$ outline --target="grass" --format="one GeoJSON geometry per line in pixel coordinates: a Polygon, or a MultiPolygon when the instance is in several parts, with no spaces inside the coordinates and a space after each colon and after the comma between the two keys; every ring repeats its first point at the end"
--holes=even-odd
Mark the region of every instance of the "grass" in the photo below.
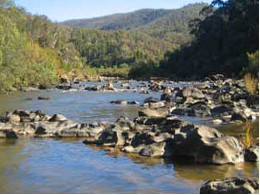
{"type": "Polygon", "coordinates": [[[254,94],[257,92],[258,86],[258,80],[254,78],[254,76],[252,74],[248,73],[244,76],[245,85],[246,89],[249,92],[247,93],[254,94]]]}
{"type": "Polygon", "coordinates": [[[246,125],[245,132],[245,137],[243,142],[245,147],[245,148],[249,148],[252,144],[252,139],[251,134],[252,124],[251,123],[247,123],[246,125]]]}

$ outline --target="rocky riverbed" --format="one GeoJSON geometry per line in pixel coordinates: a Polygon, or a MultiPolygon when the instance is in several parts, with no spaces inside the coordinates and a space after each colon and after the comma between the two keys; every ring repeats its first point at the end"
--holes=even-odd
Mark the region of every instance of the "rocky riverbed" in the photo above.
{"type": "MultiPolygon", "coordinates": [[[[150,158],[184,159],[186,161],[203,164],[216,164],[220,165],[229,164],[236,164],[248,162],[258,162],[258,142],[256,138],[251,147],[246,149],[243,143],[243,138],[239,137],[229,136],[220,132],[214,128],[203,125],[197,124],[183,120],[181,116],[207,118],[210,124],[218,125],[223,124],[252,122],[258,120],[258,102],[256,100],[257,96],[247,94],[243,82],[226,79],[220,75],[215,75],[214,77],[205,79],[205,81],[192,84],[185,84],[177,86],[175,82],[128,82],[106,83],[99,85],[94,85],[95,90],[83,83],[71,84],[65,84],[69,88],[57,87],[59,90],[70,91],[75,90],[80,91],[87,90],[106,93],[107,92],[125,92],[130,91],[135,94],[144,94],[151,95],[151,97],[146,98],[138,109],[138,116],[132,119],[123,116],[112,122],[99,121],[88,123],[76,122],[60,114],[47,115],[42,111],[15,110],[7,113],[1,117],[0,130],[0,137],[7,139],[11,138],[14,139],[25,137],[50,138],[82,138],[84,144],[91,146],[96,145],[100,147],[108,147],[112,149],[116,149],[123,153],[139,155],[150,158]],[[158,93],[162,95],[154,97],[152,93],[158,93]]],[[[133,98],[130,100],[114,100],[109,102],[116,104],[127,106],[128,104],[137,106],[140,102],[133,98]]],[[[226,184],[231,187],[228,192],[239,189],[236,185],[226,184]]],[[[221,187],[214,187],[210,184],[211,188],[222,189],[221,187]]],[[[251,189],[256,189],[255,183],[251,189]]],[[[209,187],[201,187],[204,189],[209,189],[209,187]]],[[[251,193],[255,191],[249,190],[251,193]]],[[[212,190],[213,193],[217,191],[212,190]]]]}

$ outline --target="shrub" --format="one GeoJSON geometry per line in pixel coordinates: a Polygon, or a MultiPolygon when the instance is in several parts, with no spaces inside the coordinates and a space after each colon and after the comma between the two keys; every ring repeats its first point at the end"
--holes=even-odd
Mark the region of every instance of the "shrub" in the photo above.
{"type": "Polygon", "coordinates": [[[258,86],[258,80],[254,78],[254,77],[251,73],[247,73],[244,77],[245,85],[247,91],[251,94],[255,94],[257,92],[258,86]]]}

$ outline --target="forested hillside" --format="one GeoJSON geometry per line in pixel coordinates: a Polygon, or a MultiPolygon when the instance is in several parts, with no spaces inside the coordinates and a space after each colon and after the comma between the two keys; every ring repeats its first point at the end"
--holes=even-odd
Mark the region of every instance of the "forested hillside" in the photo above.
{"type": "Polygon", "coordinates": [[[257,76],[259,64],[255,62],[255,67],[250,67],[249,58],[253,56],[258,62],[259,38],[259,0],[230,0],[228,1],[214,0],[211,5],[203,9],[201,13],[206,19],[196,19],[191,22],[191,32],[194,36],[194,40],[191,44],[171,53],[169,53],[165,56],[165,60],[161,63],[162,71],[167,74],[172,76],[176,76],[184,78],[201,78],[216,73],[222,73],[228,76],[237,77],[250,69],[250,71],[257,76]]]}
{"type": "Polygon", "coordinates": [[[90,19],[80,19],[70,20],[60,23],[71,27],[88,28],[102,30],[128,30],[133,29],[140,26],[145,25],[157,19],[166,15],[171,12],[171,10],[155,9],[143,9],[134,12],[122,14],[115,14],[107,16],[94,18],[90,19]]]}
{"type": "Polygon", "coordinates": [[[145,9],[136,11],[131,13],[121,14],[116,14],[108,16],[91,19],[70,20],[60,23],[62,24],[71,27],[86,28],[115,31],[116,30],[125,30],[141,32],[154,38],[158,38],[164,40],[173,44],[173,46],[177,47],[190,41],[191,39],[190,31],[189,26],[189,21],[195,18],[201,18],[200,14],[199,14],[203,7],[208,5],[204,3],[198,3],[196,4],[191,4],[179,9],[168,10],[158,9],[145,9]]]}
{"type": "Polygon", "coordinates": [[[18,90],[28,86],[49,85],[56,82],[59,75],[75,70],[82,75],[95,74],[100,74],[96,68],[102,68],[101,74],[106,73],[106,68],[110,68],[108,73],[117,74],[118,69],[122,69],[121,71],[126,76],[132,65],[137,66],[143,64],[158,64],[166,52],[175,49],[173,45],[164,41],[153,38],[143,33],[135,32],[130,32],[121,30],[115,31],[104,31],[91,29],[71,28],[53,23],[45,16],[32,15],[25,12],[23,8],[19,8],[10,0],[0,0],[0,77],[1,91],[18,90]]]}

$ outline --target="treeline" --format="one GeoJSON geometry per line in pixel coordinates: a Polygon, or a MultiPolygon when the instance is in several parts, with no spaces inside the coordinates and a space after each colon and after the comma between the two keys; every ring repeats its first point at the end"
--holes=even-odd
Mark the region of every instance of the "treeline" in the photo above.
{"type": "Polygon", "coordinates": [[[148,35],[137,32],[130,32],[119,30],[114,32],[89,29],[71,28],[52,23],[46,16],[32,15],[28,13],[22,8],[18,7],[10,0],[0,0],[0,79],[1,91],[20,90],[25,87],[31,86],[50,85],[57,82],[59,75],[73,71],[82,75],[95,74],[101,74],[109,75],[114,73],[116,75],[123,73],[122,75],[126,76],[131,66],[140,64],[157,63],[163,59],[165,52],[173,49],[173,46],[165,41],[152,38],[148,35]]]}
{"type": "Polygon", "coordinates": [[[161,63],[161,69],[166,75],[189,79],[194,78],[202,78],[211,74],[222,73],[227,76],[237,77],[242,76],[243,73],[249,71],[258,76],[259,36],[259,0],[230,0],[226,1],[218,0],[214,0],[211,5],[204,8],[201,13],[206,19],[196,19],[190,22],[191,33],[194,37],[192,43],[185,46],[176,51],[167,53],[164,60],[161,63]]]}

